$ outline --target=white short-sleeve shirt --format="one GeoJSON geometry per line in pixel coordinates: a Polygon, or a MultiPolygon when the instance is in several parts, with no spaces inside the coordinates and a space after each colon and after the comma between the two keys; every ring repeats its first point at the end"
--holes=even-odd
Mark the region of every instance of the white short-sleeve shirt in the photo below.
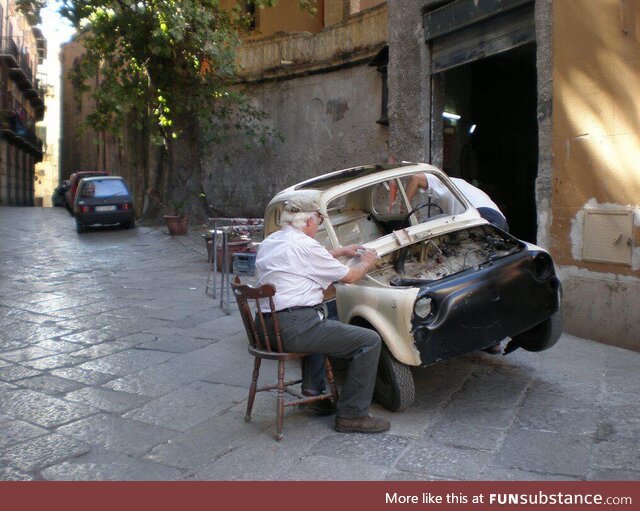
{"type": "Polygon", "coordinates": [[[297,228],[288,226],[271,234],[261,243],[256,256],[256,276],[258,285],[273,284],[276,288],[274,301],[276,312],[289,307],[304,306],[315,306],[323,301],[323,290],[333,283],[342,279],[350,269],[336,259],[318,242],[297,228]]]}
{"type": "MultiPolygon", "coordinates": [[[[438,178],[433,174],[425,173],[428,184],[428,188],[441,200],[445,201],[444,210],[450,214],[458,214],[464,211],[462,204],[457,200],[449,188],[438,178]]],[[[485,192],[460,178],[451,177],[450,179],[469,201],[474,208],[486,207],[500,212],[499,208],[485,192]]]]}

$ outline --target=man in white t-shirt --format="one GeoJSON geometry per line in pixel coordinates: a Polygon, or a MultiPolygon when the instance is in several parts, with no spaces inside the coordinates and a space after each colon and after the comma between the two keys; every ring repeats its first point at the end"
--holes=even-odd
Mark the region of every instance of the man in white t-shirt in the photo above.
{"type": "MultiPolygon", "coordinates": [[[[431,191],[443,204],[442,209],[448,214],[457,214],[462,212],[462,206],[450,190],[437,176],[427,173],[421,173],[410,176],[406,191],[410,203],[418,190],[427,191],[431,191]]],[[[477,209],[481,217],[485,219],[497,227],[507,232],[509,231],[507,220],[497,205],[485,192],[460,178],[451,177],[451,179],[456,186],[469,201],[473,207],[477,209]]]]}
{"type": "Polygon", "coordinates": [[[352,283],[362,278],[379,258],[374,250],[355,251],[364,247],[352,245],[329,251],[314,239],[319,227],[324,219],[318,205],[313,199],[301,194],[287,202],[281,215],[282,229],[271,234],[261,244],[256,255],[256,275],[258,284],[273,284],[276,289],[274,303],[284,348],[293,352],[317,353],[304,359],[302,391],[310,396],[324,387],[322,364],[317,363],[325,355],[349,361],[347,375],[336,406],[335,430],[341,432],[379,433],[390,429],[389,420],[369,416],[368,409],[372,398],[381,344],[381,338],[375,331],[323,318],[318,309],[323,300],[323,292],[334,282],[352,283]],[[359,262],[347,267],[335,258],[342,256],[359,257],[359,262]]]}

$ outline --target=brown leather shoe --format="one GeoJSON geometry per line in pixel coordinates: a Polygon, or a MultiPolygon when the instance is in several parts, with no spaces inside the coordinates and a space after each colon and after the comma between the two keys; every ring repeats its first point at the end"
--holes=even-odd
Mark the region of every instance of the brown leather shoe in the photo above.
{"type": "Polygon", "coordinates": [[[335,426],[335,430],[339,432],[374,433],[380,433],[390,429],[390,422],[385,419],[367,415],[357,418],[346,418],[336,417],[335,426]]]}
{"type": "Polygon", "coordinates": [[[331,400],[325,399],[298,406],[301,410],[319,415],[326,415],[335,414],[336,410],[335,404],[331,400]]]}

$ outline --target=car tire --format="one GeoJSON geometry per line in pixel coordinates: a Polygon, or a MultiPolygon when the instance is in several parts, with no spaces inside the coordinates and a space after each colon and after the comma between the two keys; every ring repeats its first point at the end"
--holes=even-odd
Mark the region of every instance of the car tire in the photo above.
{"type": "Polygon", "coordinates": [[[385,408],[391,411],[400,411],[405,409],[413,403],[415,398],[415,388],[413,376],[409,367],[397,361],[393,356],[387,347],[383,344],[380,356],[376,378],[376,383],[374,393],[374,398],[385,408]]]}
{"type": "Polygon", "coordinates": [[[530,352],[539,352],[550,348],[556,344],[562,333],[563,327],[563,321],[562,312],[559,308],[557,312],[539,324],[521,334],[513,337],[513,342],[518,346],[530,352]]]}
{"type": "Polygon", "coordinates": [[[80,221],[76,218],[76,231],[77,233],[81,233],[84,231],[84,227],[80,221]]]}
{"type": "Polygon", "coordinates": [[[135,220],[130,220],[132,221],[126,222],[123,225],[123,227],[126,229],[131,229],[135,228],[135,220]]]}

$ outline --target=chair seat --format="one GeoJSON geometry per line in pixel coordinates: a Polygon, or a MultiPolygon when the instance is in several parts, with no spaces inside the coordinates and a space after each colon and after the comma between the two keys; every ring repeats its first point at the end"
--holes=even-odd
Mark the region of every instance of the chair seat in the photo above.
{"type": "Polygon", "coordinates": [[[308,355],[308,353],[290,352],[271,352],[264,350],[248,346],[248,352],[255,357],[273,360],[295,360],[300,359],[308,355]]]}

